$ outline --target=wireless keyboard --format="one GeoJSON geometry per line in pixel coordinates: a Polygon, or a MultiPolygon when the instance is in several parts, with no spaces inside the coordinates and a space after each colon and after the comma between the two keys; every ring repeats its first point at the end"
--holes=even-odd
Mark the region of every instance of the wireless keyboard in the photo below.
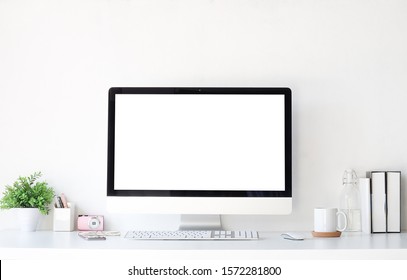
{"type": "Polygon", "coordinates": [[[198,230],[180,230],[178,231],[128,231],[124,238],[134,240],[254,240],[259,238],[259,235],[257,231],[250,230],[246,231],[234,231],[212,230],[206,230],[202,231],[198,230]]]}

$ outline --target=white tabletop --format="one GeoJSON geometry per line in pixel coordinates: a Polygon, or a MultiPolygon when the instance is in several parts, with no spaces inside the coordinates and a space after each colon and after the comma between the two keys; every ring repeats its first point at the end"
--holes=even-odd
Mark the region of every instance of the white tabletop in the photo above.
{"type": "Polygon", "coordinates": [[[345,233],[339,238],[314,238],[310,232],[301,232],[306,238],[302,241],[294,241],[283,239],[280,232],[260,232],[260,240],[238,241],[221,240],[209,241],[150,241],[128,240],[123,238],[124,232],[119,236],[107,237],[106,241],[87,241],[77,236],[77,232],[61,232],[43,231],[31,232],[9,231],[0,231],[0,259],[19,258],[71,258],[103,258],[107,257],[124,258],[141,256],[145,259],[177,257],[221,259],[225,258],[240,259],[244,258],[259,259],[271,258],[288,259],[407,259],[407,233],[395,234],[377,234],[345,233]]]}

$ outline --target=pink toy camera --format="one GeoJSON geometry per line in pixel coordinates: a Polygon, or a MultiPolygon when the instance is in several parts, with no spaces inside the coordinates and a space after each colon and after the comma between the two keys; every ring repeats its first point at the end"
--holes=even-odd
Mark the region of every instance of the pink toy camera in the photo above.
{"type": "Polygon", "coordinates": [[[77,224],[77,229],[80,231],[102,231],[104,227],[104,217],[99,215],[78,215],[77,224]]]}

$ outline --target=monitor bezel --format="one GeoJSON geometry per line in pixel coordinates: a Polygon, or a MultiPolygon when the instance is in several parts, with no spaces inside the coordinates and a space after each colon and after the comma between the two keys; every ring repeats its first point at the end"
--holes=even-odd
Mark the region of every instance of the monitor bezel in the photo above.
{"type": "Polygon", "coordinates": [[[107,196],[110,197],[213,197],[217,197],[221,198],[230,197],[273,197],[292,198],[292,109],[291,90],[287,88],[247,88],[205,87],[197,88],[181,87],[177,88],[161,87],[114,87],[109,89],[108,110],[108,148],[107,171],[107,196]],[[221,94],[225,95],[248,94],[257,94],[284,95],[285,145],[285,191],[256,191],[208,190],[114,190],[114,160],[115,138],[115,99],[118,94],[130,95],[139,94],[221,94]]]}

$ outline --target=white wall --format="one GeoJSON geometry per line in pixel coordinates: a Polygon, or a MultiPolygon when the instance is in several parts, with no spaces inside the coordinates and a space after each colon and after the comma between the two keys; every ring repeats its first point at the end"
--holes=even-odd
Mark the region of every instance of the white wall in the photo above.
{"type": "MultiPolygon", "coordinates": [[[[63,192],[77,204],[80,213],[106,214],[108,229],[169,228],[178,216],[122,216],[105,213],[107,129],[107,93],[110,86],[289,86],[293,92],[293,181],[294,203],[293,215],[286,217],[225,217],[224,221],[228,228],[250,227],[272,230],[312,229],[312,209],[317,206],[338,206],[343,169],[352,167],[361,175],[372,169],[395,169],[407,174],[407,131],[404,126],[407,115],[407,2],[392,0],[335,1],[331,0],[298,1],[276,0],[142,0],[64,0],[12,1],[0,0],[0,191],[18,177],[41,169],[45,178],[58,192],[63,192]]],[[[14,211],[1,211],[0,228],[16,228],[14,211]]],[[[51,228],[51,215],[42,220],[42,228],[51,228]]],[[[407,215],[403,213],[403,229],[407,226],[407,215]]],[[[407,195],[403,190],[403,203],[407,205],[407,195]]]]}

